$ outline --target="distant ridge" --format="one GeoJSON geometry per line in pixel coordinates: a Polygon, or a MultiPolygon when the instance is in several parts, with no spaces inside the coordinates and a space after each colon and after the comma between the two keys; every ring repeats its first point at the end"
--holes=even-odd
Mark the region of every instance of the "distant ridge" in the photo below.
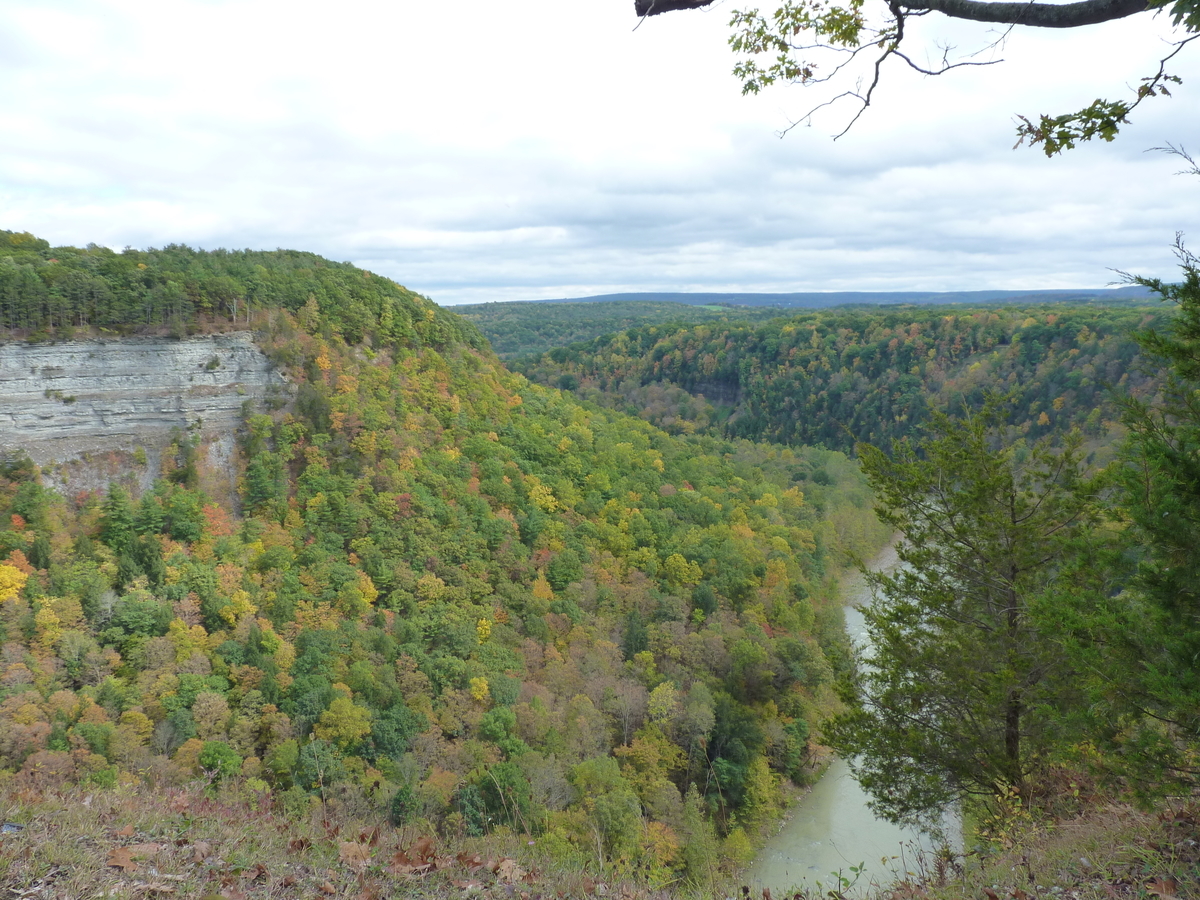
{"type": "Polygon", "coordinates": [[[1154,296],[1148,289],[1139,285],[1104,289],[996,290],[945,292],[855,292],[851,291],[778,293],[728,292],[697,293],[687,292],[637,292],[606,294],[583,297],[538,300],[537,303],[584,303],[626,301],[648,301],[671,302],[692,305],[774,306],[784,308],[821,308],[844,305],[939,304],[1037,303],[1054,302],[1124,302],[1140,300],[1154,296]]]}

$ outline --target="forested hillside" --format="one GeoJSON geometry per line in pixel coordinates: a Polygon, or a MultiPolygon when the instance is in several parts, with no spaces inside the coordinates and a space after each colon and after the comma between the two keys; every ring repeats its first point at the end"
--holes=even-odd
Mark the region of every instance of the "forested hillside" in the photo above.
{"type": "Polygon", "coordinates": [[[1076,425],[1095,438],[1119,419],[1112,388],[1138,395],[1150,388],[1153,376],[1141,370],[1133,330],[1163,321],[1157,308],[1055,306],[1021,308],[973,309],[921,308],[816,312],[764,323],[637,328],[512,363],[533,381],[575,391],[581,398],[636,414],[676,434],[714,429],[724,435],[849,450],[857,440],[881,444],[912,432],[933,410],[980,406],[986,390],[1015,391],[1016,424],[1029,439],[1076,425]]]}
{"type": "Polygon", "coordinates": [[[230,328],[250,321],[255,311],[298,310],[311,298],[318,304],[327,325],[335,329],[351,344],[359,344],[368,330],[380,341],[423,344],[456,341],[477,349],[485,343],[476,330],[460,318],[395,283],[345,263],[338,263],[301,251],[200,251],[178,245],[144,251],[127,249],[119,253],[103,247],[51,247],[48,242],[28,234],[0,231],[0,331],[31,340],[72,336],[77,329],[91,329],[102,334],[127,334],[148,330],[169,331],[179,335],[212,327],[230,328]]]}
{"type": "Polygon", "coordinates": [[[782,315],[782,310],[721,305],[692,305],[679,302],[644,300],[553,303],[508,302],[457,306],[452,310],[478,327],[502,359],[547,352],[552,349],[637,327],[678,325],[692,323],[719,323],[764,321],[782,315]]]}
{"type": "Polygon", "coordinates": [[[52,248],[28,236],[3,233],[0,310],[8,326],[43,337],[83,329],[247,327],[296,388],[280,408],[249,413],[240,439],[241,506],[225,509],[205,490],[210,476],[187,434],[180,434],[153,489],[138,497],[121,485],[65,497],[45,489],[28,461],[12,455],[0,470],[0,779],[14,790],[36,793],[72,783],[171,785],[203,776],[270,797],[276,810],[372,806],[450,835],[533,832],[543,860],[600,863],[656,882],[709,877],[716,862],[745,859],[751,837],[777,814],[783,780],[806,778],[811,729],[839,704],[833,685],[850,666],[830,577],[849,551],[865,552],[884,539],[858,468],[840,453],[669,434],[624,413],[596,409],[507,372],[472,326],[381,277],[306,254],[52,248]]]}

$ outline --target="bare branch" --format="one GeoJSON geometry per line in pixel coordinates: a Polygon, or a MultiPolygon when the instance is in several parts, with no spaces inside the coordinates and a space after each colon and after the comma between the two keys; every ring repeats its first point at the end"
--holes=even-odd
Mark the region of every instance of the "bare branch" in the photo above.
{"type": "Polygon", "coordinates": [[[965,61],[954,63],[950,63],[944,60],[944,65],[938,69],[926,69],[912,61],[906,54],[894,50],[894,55],[901,59],[914,70],[924,75],[937,76],[956,68],[967,66],[990,66],[1004,61],[1000,59],[984,61],[965,61]]]}
{"type": "MultiPolygon", "coordinates": [[[[1200,175],[1200,163],[1197,163],[1181,144],[1178,148],[1168,142],[1167,146],[1150,148],[1151,151],[1163,152],[1180,157],[1187,163],[1190,168],[1184,169],[1175,174],[1200,175]]],[[[1120,272],[1125,278],[1127,283],[1132,277],[1126,273],[1120,272]]]]}

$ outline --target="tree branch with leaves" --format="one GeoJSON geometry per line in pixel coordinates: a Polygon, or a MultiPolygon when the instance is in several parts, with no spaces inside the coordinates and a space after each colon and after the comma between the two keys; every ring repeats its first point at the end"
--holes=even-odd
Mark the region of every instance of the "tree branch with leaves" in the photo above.
{"type": "MultiPolygon", "coordinates": [[[[869,67],[850,87],[813,106],[783,131],[811,122],[813,114],[824,108],[848,101],[855,110],[848,124],[834,138],[841,137],[871,105],[887,61],[894,59],[925,75],[940,75],[964,66],[991,65],[1001,61],[977,58],[1000,42],[994,39],[980,50],[951,60],[949,50],[942,48],[938,65],[920,65],[903,47],[908,20],[937,12],[952,18],[998,25],[1061,29],[1080,28],[1162,10],[1188,35],[1170,43],[1171,50],[1159,60],[1158,70],[1140,81],[1130,98],[1115,100],[1099,99],[1075,112],[1061,115],[1019,116],[1018,142],[1040,147],[1049,157],[1096,137],[1111,142],[1141,102],[1153,97],[1170,96],[1170,87],[1182,81],[1165,67],[1187,45],[1200,36],[1200,0],[1084,0],[1064,4],[1033,2],[988,2],[984,0],[846,0],[787,0],[769,14],[755,9],[735,11],[731,18],[730,47],[740,56],[733,73],[741,81],[743,93],[756,93],[779,82],[810,86],[828,84],[849,76],[849,65],[866,53],[872,57],[869,67]]],[[[642,17],[710,6],[713,0],[635,0],[635,12],[642,17]]]]}

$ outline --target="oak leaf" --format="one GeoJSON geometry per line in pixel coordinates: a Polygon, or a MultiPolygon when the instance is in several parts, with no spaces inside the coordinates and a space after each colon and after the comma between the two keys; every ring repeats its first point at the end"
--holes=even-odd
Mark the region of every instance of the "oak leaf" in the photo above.
{"type": "Polygon", "coordinates": [[[365,868],[369,862],[371,853],[369,845],[351,841],[340,841],[339,846],[339,856],[342,862],[354,868],[359,869],[365,868]]]}
{"type": "Polygon", "coordinates": [[[121,869],[126,872],[130,871],[134,871],[139,868],[138,864],[133,861],[132,855],[128,849],[123,847],[119,847],[113,849],[110,853],[106,862],[107,866],[121,869]]]}

